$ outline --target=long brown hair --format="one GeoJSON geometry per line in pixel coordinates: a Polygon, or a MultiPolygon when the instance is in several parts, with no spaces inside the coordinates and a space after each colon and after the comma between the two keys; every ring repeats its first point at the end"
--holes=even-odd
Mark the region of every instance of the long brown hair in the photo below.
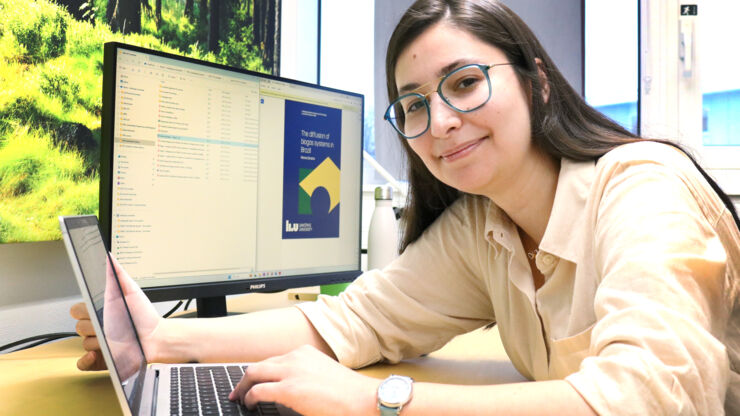
{"type": "MultiPolygon", "coordinates": [[[[393,102],[398,96],[395,75],[396,63],[401,53],[426,30],[438,22],[444,22],[469,33],[481,40],[502,50],[513,66],[521,85],[528,89],[532,98],[530,114],[533,143],[555,159],[565,158],[578,161],[595,160],[616,147],[643,139],[628,131],[588,105],[564,78],[529,27],[511,10],[497,0],[417,0],[404,14],[390,38],[386,59],[386,71],[389,102],[393,102]],[[545,104],[536,58],[540,58],[547,80],[550,96],[545,104]]],[[[398,135],[407,156],[408,164],[409,195],[404,215],[405,228],[400,251],[416,240],[437,217],[460,196],[461,192],[443,183],[431,174],[422,161],[410,147],[406,139],[398,135]]],[[[730,199],[687,151],[672,141],[655,140],[678,148],[686,153],[732,213],[736,223],[740,226],[740,221],[730,199]]]]}

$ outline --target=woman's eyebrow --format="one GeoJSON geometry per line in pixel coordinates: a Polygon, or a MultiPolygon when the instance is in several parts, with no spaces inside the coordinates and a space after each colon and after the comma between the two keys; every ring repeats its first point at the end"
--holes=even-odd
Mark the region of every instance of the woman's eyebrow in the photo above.
{"type": "Polygon", "coordinates": [[[421,85],[417,83],[408,83],[398,89],[398,94],[401,95],[418,89],[421,85]]]}
{"type": "Polygon", "coordinates": [[[473,63],[479,63],[474,60],[469,58],[462,58],[454,61],[440,68],[437,72],[438,79],[435,80],[429,82],[425,84],[421,84],[413,82],[404,85],[398,89],[398,94],[402,95],[406,93],[416,91],[422,87],[438,81],[439,79],[453,70],[459,67],[473,63]]]}
{"type": "Polygon", "coordinates": [[[437,72],[437,76],[441,78],[442,77],[457,68],[467,65],[477,63],[481,63],[476,60],[468,58],[462,58],[458,59],[443,67],[437,72]]]}

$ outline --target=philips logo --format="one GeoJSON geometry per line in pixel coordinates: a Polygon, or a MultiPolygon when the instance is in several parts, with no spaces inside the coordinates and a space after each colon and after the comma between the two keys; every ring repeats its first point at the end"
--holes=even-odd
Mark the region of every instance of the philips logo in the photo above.
{"type": "Polygon", "coordinates": [[[262,284],[250,284],[249,289],[252,290],[260,289],[264,289],[266,288],[266,284],[264,283],[260,283],[262,284]]]}

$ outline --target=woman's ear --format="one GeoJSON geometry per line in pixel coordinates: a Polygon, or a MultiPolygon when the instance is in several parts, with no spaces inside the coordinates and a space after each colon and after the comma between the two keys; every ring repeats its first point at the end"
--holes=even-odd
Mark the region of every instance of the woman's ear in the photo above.
{"type": "Polygon", "coordinates": [[[547,103],[549,98],[550,88],[547,76],[544,69],[544,65],[543,61],[539,58],[535,58],[536,66],[537,64],[539,78],[540,80],[543,102],[547,103]]]}

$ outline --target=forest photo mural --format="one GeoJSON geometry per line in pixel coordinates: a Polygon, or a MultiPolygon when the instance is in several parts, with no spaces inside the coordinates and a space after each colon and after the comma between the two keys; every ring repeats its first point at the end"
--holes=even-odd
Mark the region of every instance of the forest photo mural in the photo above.
{"type": "Polygon", "coordinates": [[[265,73],[279,74],[280,40],[280,0],[0,0],[0,243],[54,240],[60,238],[57,216],[62,215],[98,214],[101,93],[104,42],[116,41],[265,73]]]}

